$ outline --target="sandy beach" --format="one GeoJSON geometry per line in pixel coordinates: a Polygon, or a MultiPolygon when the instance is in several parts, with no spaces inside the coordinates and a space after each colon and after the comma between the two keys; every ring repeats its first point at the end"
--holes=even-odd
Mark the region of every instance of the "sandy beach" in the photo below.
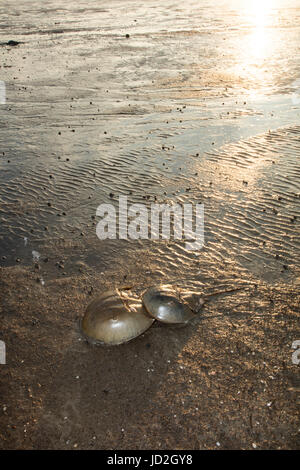
{"type": "Polygon", "coordinates": [[[72,2],[23,0],[0,8],[0,339],[6,346],[5,364],[0,362],[0,449],[297,449],[299,445],[299,363],[293,359],[293,342],[300,340],[299,322],[300,302],[300,94],[299,67],[300,3],[294,0],[261,2],[241,0],[171,2],[126,0],[72,2]],[[131,341],[116,347],[93,346],[84,339],[78,326],[88,304],[106,289],[121,288],[138,297],[150,286],[167,283],[198,296],[204,304],[194,320],[182,329],[155,323],[146,333],[131,341]],[[148,211],[152,204],[204,204],[204,246],[198,251],[188,250],[184,239],[99,240],[96,230],[99,219],[96,212],[99,205],[110,204],[117,209],[120,196],[127,196],[129,204],[142,204],[148,211]]]}

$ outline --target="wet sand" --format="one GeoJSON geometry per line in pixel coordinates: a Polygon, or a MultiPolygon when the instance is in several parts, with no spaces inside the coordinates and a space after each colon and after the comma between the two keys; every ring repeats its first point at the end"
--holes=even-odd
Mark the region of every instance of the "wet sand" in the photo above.
{"type": "Polygon", "coordinates": [[[6,342],[8,364],[0,366],[0,449],[296,449],[298,444],[299,366],[292,363],[292,342],[299,339],[300,171],[299,91],[295,84],[299,70],[297,52],[300,18],[297,2],[287,1],[265,11],[265,24],[250,10],[228,0],[217,13],[212,1],[161,5],[157,2],[114,2],[109,8],[91,0],[71,7],[57,1],[41,6],[36,2],[24,2],[1,11],[0,50],[2,80],[6,82],[7,104],[0,104],[0,203],[0,293],[0,339],[6,342]],[[124,345],[108,348],[90,346],[80,335],[78,323],[88,303],[103,289],[122,286],[138,295],[155,282],[167,282],[193,292],[205,300],[197,319],[181,330],[155,325],[140,337],[124,345]],[[96,208],[103,203],[117,204],[119,195],[128,195],[128,203],[205,203],[205,245],[200,252],[187,251],[184,240],[112,240],[100,241],[96,235],[96,208]],[[12,38],[21,44],[6,45],[12,38]]]}
{"type": "MultiPolygon", "coordinates": [[[[299,390],[297,393],[297,367],[291,363],[291,345],[298,327],[299,301],[299,282],[292,287],[278,283],[273,286],[250,279],[242,281],[234,268],[228,267],[223,271],[237,290],[232,290],[220,280],[209,287],[203,288],[203,294],[217,294],[210,296],[196,321],[184,328],[152,327],[145,334],[129,343],[116,347],[95,347],[82,340],[78,326],[78,321],[89,299],[91,287],[96,292],[120,282],[120,269],[110,273],[103,281],[97,274],[63,277],[49,282],[46,289],[36,282],[36,274],[22,268],[7,268],[0,287],[6,301],[1,313],[2,332],[7,341],[8,366],[1,368],[1,447],[7,449],[15,448],[38,449],[212,449],[216,448],[229,449],[296,449],[298,441],[298,422],[299,390]]],[[[138,282],[147,284],[150,280],[144,275],[138,282]]]]}

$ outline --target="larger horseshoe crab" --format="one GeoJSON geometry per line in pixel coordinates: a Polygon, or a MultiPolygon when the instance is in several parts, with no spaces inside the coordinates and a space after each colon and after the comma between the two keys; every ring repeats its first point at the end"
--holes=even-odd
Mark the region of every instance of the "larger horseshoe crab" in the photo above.
{"type": "Polygon", "coordinates": [[[151,317],[163,323],[170,324],[184,325],[186,324],[195,317],[202,303],[200,303],[192,309],[186,301],[188,298],[195,303],[195,299],[193,295],[189,293],[182,295],[170,286],[166,285],[161,285],[159,286],[151,287],[145,291],[142,297],[142,301],[145,308],[151,317]]]}
{"type": "Polygon", "coordinates": [[[105,292],[100,296],[94,300],[88,305],[81,323],[81,330],[86,339],[95,344],[118,345],[129,341],[144,333],[152,324],[155,320],[147,314],[140,301],[134,298],[123,296],[120,291],[115,290],[105,292]]]}

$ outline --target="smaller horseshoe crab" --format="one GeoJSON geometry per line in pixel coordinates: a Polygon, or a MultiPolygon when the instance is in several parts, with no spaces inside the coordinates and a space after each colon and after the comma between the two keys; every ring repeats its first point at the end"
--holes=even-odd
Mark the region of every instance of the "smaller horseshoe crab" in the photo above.
{"type": "Polygon", "coordinates": [[[181,295],[169,285],[161,285],[160,286],[152,287],[146,290],[142,297],[142,301],[145,308],[149,315],[162,323],[182,325],[186,324],[196,316],[196,313],[201,305],[199,301],[197,307],[195,304],[195,309],[191,309],[186,300],[190,299],[191,301],[195,303],[196,299],[194,295],[190,293],[186,293],[185,295],[181,295]]]}
{"type": "Polygon", "coordinates": [[[118,345],[130,341],[143,333],[151,326],[154,321],[146,312],[139,300],[123,295],[116,289],[111,291],[107,291],[90,303],[87,308],[81,323],[81,330],[86,339],[95,344],[118,345]]]}

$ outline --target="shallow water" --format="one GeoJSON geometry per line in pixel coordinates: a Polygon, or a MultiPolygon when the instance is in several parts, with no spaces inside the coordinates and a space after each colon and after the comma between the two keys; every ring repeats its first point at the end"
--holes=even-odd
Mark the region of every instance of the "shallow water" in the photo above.
{"type": "Polygon", "coordinates": [[[6,83],[6,104],[0,104],[0,167],[1,265],[36,263],[33,251],[39,253],[44,278],[73,272],[78,259],[103,274],[119,268],[120,276],[147,272],[151,279],[172,279],[180,284],[202,285],[209,283],[234,285],[242,278],[290,281],[299,275],[299,229],[300,83],[299,78],[300,1],[214,1],[160,2],[115,1],[109,2],[90,1],[71,3],[59,1],[39,2],[24,1],[0,8],[0,79],[6,83]],[[96,208],[103,203],[112,202],[117,205],[118,195],[128,195],[128,203],[164,203],[203,202],[205,209],[205,246],[199,253],[186,251],[183,241],[100,241],[96,236],[96,208]],[[16,48],[3,45],[11,39],[22,42],[16,48]]]}

